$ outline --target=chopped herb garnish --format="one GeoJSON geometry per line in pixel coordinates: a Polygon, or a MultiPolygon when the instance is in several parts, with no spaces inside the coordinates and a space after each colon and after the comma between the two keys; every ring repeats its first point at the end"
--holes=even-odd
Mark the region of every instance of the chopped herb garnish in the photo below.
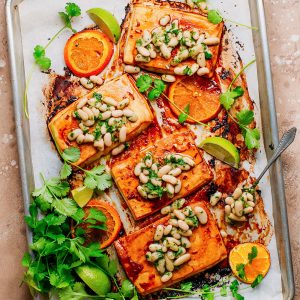
{"type": "Polygon", "coordinates": [[[181,113],[178,118],[178,122],[181,124],[183,124],[187,119],[189,114],[190,108],[190,103],[184,108],[183,112],[184,110],[184,113],[181,113]]]}
{"type": "Polygon", "coordinates": [[[252,264],[253,259],[255,259],[257,257],[258,253],[257,247],[255,246],[253,246],[250,253],[248,253],[248,256],[249,264],[252,264]]]}

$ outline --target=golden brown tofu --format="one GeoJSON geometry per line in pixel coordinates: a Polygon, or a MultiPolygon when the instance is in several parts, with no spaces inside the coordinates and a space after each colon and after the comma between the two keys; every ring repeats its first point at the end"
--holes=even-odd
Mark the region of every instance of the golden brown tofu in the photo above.
{"type": "Polygon", "coordinates": [[[177,199],[184,197],[211,181],[213,176],[211,170],[202,157],[189,131],[181,133],[176,133],[157,141],[154,145],[143,150],[139,153],[135,153],[131,156],[119,161],[118,163],[113,166],[111,171],[113,178],[132,213],[135,219],[138,220],[150,215],[177,199]],[[134,168],[141,158],[143,158],[148,151],[152,152],[154,160],[161,158],[168,152],[189,155],[194,159],[196,166],[178,176],[182,183],[182,187],[179,193],[172,198],[164,196],[160,199],[147,200],[140,196],[137,190],[139,184],[139,180],[134,173],[134,168]]]}
{"type": "MultiPolygon", "coordinates": [[[[175,8],[162,5],[149,5],[137,4],[133,6],[129,23],[129,28],[127,32],[124,48],[124,63],[132,65],[138,65],[147,70],[160,73],[169,74],[174,74],[174,67],[169,64],[179,48],[179,46],[172,51],[172,56],[169,60],[164,58],[159,55],[154,59],[147,63],[134,61],[137,54],[136,45],[136,41],[141,38],[142,32],[145,30],[151,31],[155,28],[159,26],[159,20],[166,15],[170,15],[172,20],[178,20],[180,28],[189,29],[197,29],[201,32],[207,33],[209,36],[221,38],[223,30],[223,21],[219,24],[213,24],[208,21],[206,16],[195,13],[182,11],[175,8]]],[[[208,77],[211,77],[215,68],[218,57],[219,49],[219,45],[209,47],[212,54],[212,59],[206,61],[206,67],[210,70],[208,77]]],[[[195,61],[191,59],[188,59],[177,65],[179,67],[183,65],[191,66],[195,61]]]]}
{"type": "MultiPolygon", "coordinates": [[[[130,101],[128,107],[137,114],[138,118],[136,122],[126,122],[127,132],[126,141],[131,140],[139,134],[150,125],[154,118],[151,110],[146,100],[137,90],[134,80],[127,75],[123,75],[105,84],[96,90],[83,97],[92,98],[94,93],[99,93],[105,96],[113,98],[118,102],[122,101],[126,96],[130,101]]],[[[74,129],[79,127],[79,121],[73,117],[73,113],[76,109],[77,103],[81,100],[79,99],[60,112],[53,118],[49,124],[49,129],[55,142],[57,148],[60,154],[67,148],[72,146],[79,147],[81,152],[80,159],[74,164],[76,165],[87,164],[99,158],[104,155],[108,154],[111,150],[119,145],[119,142],[115,142],[109,147],[105,147],[104,151],[100,151],[94,147],[93,143],[87,143],[79,145],[74,141],[72,142],[68,140],[68,133],[74,129]]]]}
{"type": "Polygon", "coordinates": [[[154,292],[183,280],[196,274],[204,271],[216,265],[227,257],[227,252],[215,221],[204,202],[199,202],[191,205],[192,207],[199,206],[203,207],[208,215],[208,223],[205,225],[199,225],[199,227],[193,230],[193,234],[190,238],[191,246],[188,251],[191,255],[191,259],[177,270],[173,272],[173,277],[166,283],[161,282],[160,276],[153,264],[147,261],[145,255],[148,250],[148,246],[152,242],[156,227],[160,224],[166,225],[170,216],[165,217],[146,227],[127,236],[121,238],[114,243],[116,249],[121,263],[127,275],[137,288],[138,292],[144,295],[154,292]]]}

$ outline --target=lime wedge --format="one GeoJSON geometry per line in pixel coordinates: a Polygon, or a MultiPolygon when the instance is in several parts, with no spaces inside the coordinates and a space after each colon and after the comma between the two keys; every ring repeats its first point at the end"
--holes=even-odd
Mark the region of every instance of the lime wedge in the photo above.
{"type": "Polygon", "coordinates": [[[209,137],[211,138],[207,138],[203,141],[200,143],[199,147],[211,155],[235,168],[239,168],[240,157],[238,149],[229,141],[226,139],[219,137],[209,137]]]}
{"type": "Polygon", "coordinates": [[[93,267],[89,265],[84,265],[76,268],[75,270],[77,274],[87,286],[93,290],[97,295],[104,297],[111,289],[111,283],[109,277],[101,270],[95,267],[93,267]]]}
{"type": "Polygon", "coordinates": [[[121,29],[119,24],[116,18],[108,11],[104,9],[100,8],[92,8],[87,11],[87,12],[90,17],[99,27],[110,39],[112,42],[117,43],[120,37],[121,33],[121,29]]]}
{"type": "Polygon", "coordinates": [[[88,188],[84,186],[77,188],[71,191],[73,198],[77,203],[80,207],[81,207],[85,206],[92,197],[93,195],[93,190],[88,188]]]}

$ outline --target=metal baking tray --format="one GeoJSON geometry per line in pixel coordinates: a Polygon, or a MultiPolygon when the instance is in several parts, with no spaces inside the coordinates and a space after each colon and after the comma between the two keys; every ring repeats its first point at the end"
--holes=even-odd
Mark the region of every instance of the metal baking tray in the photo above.
{"type": "MultiPolygon", "coordinates": [[[[34,188],[32,162],[31,164],[30,145],[29,122],[24,116],[22,104],[24,94],[25,80],[24,63],[23,58],[21,32],[19,16],[19,4],[24,0],[6,0],[6,21],[7,27],[9,55],[11,71],[11,82],[12,86],[14,107],[19,156],[19,162],[25,210],[27,215],[30,202],[31,192],[34,188]]],[[[261,111],[264,112],[262,120],[262,127],[267,158],[271,157],[273,148],[267,145],[272,145],[277,146],[279,139],[271,71],[266,25],[264,10],[263,0],[248,0],[250,5],[252,24],[260,28],[258,32],[253,32],[254,44],[256,53],[261,111]]],[[[289,234],[282,168],[280,159],[270,168],[270,178],[272,191],[274,224],[276,235],[282,281],[283,299],[294,299],[294,284],[292,263],[289,234]]],[[[27,228],[27,234],[28,244],[32,239],[32,235],[27,228]]]]}

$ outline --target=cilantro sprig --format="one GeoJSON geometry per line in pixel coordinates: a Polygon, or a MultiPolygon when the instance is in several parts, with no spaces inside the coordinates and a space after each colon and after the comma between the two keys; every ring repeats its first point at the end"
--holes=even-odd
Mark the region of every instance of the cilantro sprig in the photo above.
{"type": "Polygon", "coordinates": [[[254,30],[258,30],[258,28],[256,27],[251,26],[240,23],[229,19],[225,19],[220,13],[220,12],[214,9],[212,9],[208,11],[208,16],[207,14],[208,20],[209,22],[213,24],[219,24],[223,21],[227,21],[231,23],[235,24],[239,26],[241,26],[254,30]]]}
{"type": "Polygon", "coordinates": [[[244,90],[239,86],[232,88],[235,82],[240,75],[251,65],[256,61],[252,60],[242,68],[234,78],[225,92],[220,95],[220,102],[227,111],[228,115],[230,116],[232,120],[238,124],[241,130],[244,137],[246,146],[249,150],[254,149],[258,149],[260,146],[259,139],[260,141],[260,131],[256,128],[252,129],[248,127],[254,120],[254,114],[252,110],[245,109],[237,113],[235,117],[230,114],[230,110],[235,102],[235,100],[244,95],[244,90]]]}
{"type": "Polygon", "coordinates": [[[201,122],[200,122],[191,116],[189,114],[189,109],[190,105],[189,105],[183,109],[182,109],[164,93],[166,87],[165,83],[161,80],[157,79],[153,79],[150,75],[146,74],[139,76],[136,82],[136,85],[141,93],[146,93],[147,97],[150,101],[157,99],[161,96],[162,96],[170,102],[176,109],[180,111],[181,114],[179,116],[178,122],[182,124],[186,121],[187,117],[191,119],[198,124],[205,126],[210,126],[206,124],[201,122]]]}
{"type": "Polygon", "coordinates": [[[23,102],[25,117],[29,118],[27,103],[27,98],[28,88],[32,78],[34,70],[36,65],[40,68],[41,71],[47,71],[51,68],[52,62],[50,58],[46,56],[46,50],[57,37],[67,28],[71,30],[75,33],[76,31],[72,25],[73,18],[81,15],[81,10],[78,5],[74,3],[68,2],[65,7],[65,11],[58,13],[62,20],[64,25],[49,41],[45,46],[39,45],[39,44],[34,47],[33,54],[35,65],[33,65],[30,71],[27,79],[24,94],[24,98],[23,102]]]}

